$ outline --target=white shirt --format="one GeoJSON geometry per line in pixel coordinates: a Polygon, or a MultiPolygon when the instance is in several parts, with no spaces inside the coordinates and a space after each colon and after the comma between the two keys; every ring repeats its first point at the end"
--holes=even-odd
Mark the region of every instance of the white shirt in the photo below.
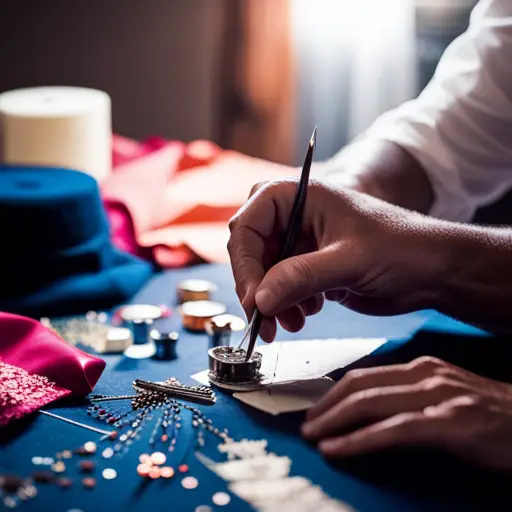
{"type": "Polygon", "coordinates": [[[433,79],[418,97],[381,116],[366,132],[365,137],[375,137],[392,141],[406,149],[421,163],[431,182],[435,195],[435,200],[430,215],[454,221],[469,221],[478,207],[494,202],[512,186],[512,0],[481,0],[472,13],[468,30],[448,47],[438,65],[433,79]]]}

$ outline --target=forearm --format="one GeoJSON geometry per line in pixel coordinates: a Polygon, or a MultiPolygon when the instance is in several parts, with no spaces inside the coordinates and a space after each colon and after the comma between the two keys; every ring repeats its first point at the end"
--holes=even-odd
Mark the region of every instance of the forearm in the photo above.
{"type": "Polygon", "coordinates": [[[433,202],[433,192],[428,179],[420,164],[408,153],[398,145],[389,141],[372,139],[362,139],[346,147],[331,159],[321,164],[321,171],[325,180],[337,186],[350,188],[373,196],[395,205],[423,213],[428,213],[433,202]]]}
{"type": "Polygon", "coordinates": [[[443,256],[441,260],[443,269],[436,299],[436,309],[450,316],[493,332],[512,333],[512,229],[493,229],[453,223],[441,223],[434,236],[443,256]]]}

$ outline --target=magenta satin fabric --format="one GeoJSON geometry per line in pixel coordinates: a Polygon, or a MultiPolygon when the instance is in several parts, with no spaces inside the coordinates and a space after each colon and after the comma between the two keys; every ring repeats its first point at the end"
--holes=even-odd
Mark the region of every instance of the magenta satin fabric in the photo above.
{"type": "Polygon", "coordinates": [[[36,320],[13,314],[0,312],[0,359],[7,363],[23,369],[30,373],[41,375],[46,377],[58,386],[78,395],[86,395],[91,392],[105,368],[105,363],[102,359],[85,353],[67,343],[55,333],[36,320]]]}

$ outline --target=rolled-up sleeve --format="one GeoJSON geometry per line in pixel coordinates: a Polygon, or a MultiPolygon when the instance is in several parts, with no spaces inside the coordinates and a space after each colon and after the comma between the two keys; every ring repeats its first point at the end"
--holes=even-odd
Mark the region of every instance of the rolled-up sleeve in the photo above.
{"type": "Polygon", "coordinates": [[[418,97],[383,115],[369,129],[363,137],[375,137],[395,142],[405,149],[420,162],[430,181],[436,197],[430,215],[454,221],[469,221],[477,208],[495,201],[512,186],[512,0],[490,0],[480,2],[473,10],[468,30],[448,47],[439,63],[432,80],[418,97]]]}

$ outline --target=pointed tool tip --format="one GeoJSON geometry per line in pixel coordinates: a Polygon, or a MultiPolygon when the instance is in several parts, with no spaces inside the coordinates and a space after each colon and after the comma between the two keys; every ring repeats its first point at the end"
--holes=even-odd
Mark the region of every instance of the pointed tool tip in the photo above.
{"type": "Polygon", "coordinates": [[[316,138],[317,130],[317,126],[315,126],[314,130],[309,143],[309,146],[312,147],[316,144],[316,138]]]}

